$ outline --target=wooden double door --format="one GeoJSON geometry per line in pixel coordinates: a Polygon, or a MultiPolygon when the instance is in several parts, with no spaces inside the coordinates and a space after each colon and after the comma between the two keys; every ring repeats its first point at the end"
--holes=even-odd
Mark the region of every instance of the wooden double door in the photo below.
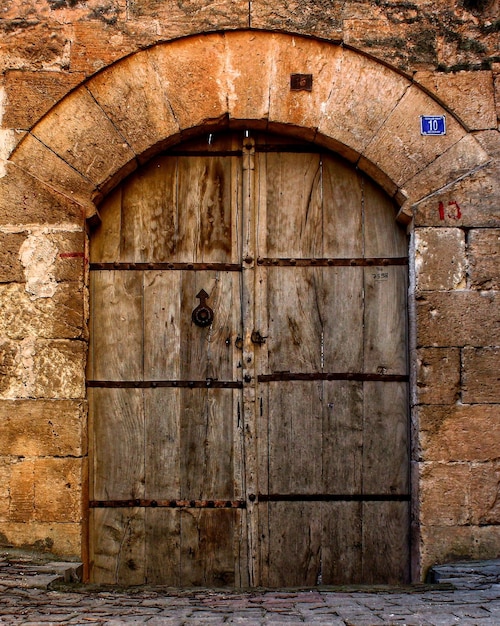
{"type": "Polygon", "coordinates": [[[350,165],[317,147],[276,137],[223,133],[181,145],[150,161],[119,186],[101,207],[101,222],[91,236],[91,341],[88,369],[90,417],[90,560],[92,580],[99,583],[278,587],[329,584],[406,582],[409,575],[408,397],[406,329],[407,248],[405,233],[395,224],[394,207],[382,191],[350,165]]]}

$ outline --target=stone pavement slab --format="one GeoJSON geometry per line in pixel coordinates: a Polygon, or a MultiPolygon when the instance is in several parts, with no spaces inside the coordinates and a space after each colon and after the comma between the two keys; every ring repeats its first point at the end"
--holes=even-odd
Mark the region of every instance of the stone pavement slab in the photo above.
{"type": "Polygon", "coordinates": [[[224,590],[202,589],[183,590],[159,587],[139,587],[123,589],[85,585],[72,582],[79,577],[78,564],[63,564],[45,559],[40,561],[22,555],[0,554],[0,624],[31,626],[84,625],[116,626],[130,624],[146,624],[150,626],[226,625],[259,626],[279,626],[301,624],[332,626],[455,626],[500,626],[500,562],[472,563],[444,567],[433,574],[442,583],[394,588],[385,587],[323,588],[296,590],[224,590]],[[457,585],[451,585],[448,580],[459,581],[457,585]]]}
{"type": "Polygon", "coordinates": [[[50,624],[96,624],[110,626],[122,624],[147,624],[151,626],[171,626],[225,624],[253,626],[277,626],[301,624],[340,626],[374,626],[378,624],[416,626],[451,626],[455,624],[489,626],[493,624],[500,626],[500,585],[493,585],[487,589],[473,589],[441,590],[436,585],[426,590],[420,585],[416,591],[410,589],[405,593],[388,590],[371,593],[364,591],[302,590],[289,595],[286,603],[277,603],[275,593],[258,590],[239,592],[204,590],[183,591],[160,588],[145,588],[129,590],[104,590],[79,585],[72,590],[68,585],[60,588],[48,589],[0,587],[0,624],[31,626],[50,624]],[[309,594],[315,594],[315,603],[308,603],[309,594]]]}

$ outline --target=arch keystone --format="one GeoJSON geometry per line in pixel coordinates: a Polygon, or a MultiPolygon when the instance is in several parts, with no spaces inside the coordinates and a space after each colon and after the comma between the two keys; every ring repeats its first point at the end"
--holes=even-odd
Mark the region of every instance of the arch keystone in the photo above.
{"type": "Polygon", "coordinates": [[[215,124],[227,116],[227,85],[225,73],[225,41],[223,35],[209,35],[211,36],[189,38],[158,46],[149,51],[150,61],[161,78],[163,89],[171,107],[176,121],[181,131],[209,124],[215,124]]]}

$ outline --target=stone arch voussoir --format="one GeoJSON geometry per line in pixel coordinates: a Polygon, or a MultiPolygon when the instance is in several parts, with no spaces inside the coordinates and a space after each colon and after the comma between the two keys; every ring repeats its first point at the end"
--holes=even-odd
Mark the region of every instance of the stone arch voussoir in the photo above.
{"type": "Polygon", "coordinates": [[[83,207],[87,217],[92,217],[100,198],[141,163],[157,152],[204,128],[223,125],[258,128],[294,134],[334,150],[366,172],[403,206],[399,214],[403,221],[410,221],[412,204],[487,162],[489,156],[453,115],[448,114],[446,136],[424,137],[420,134],[420,115],[447,114],[443,106],[407,77],[368,57],[345,47],[304,37],[257,31],[242,31],[195,36],[157,45],[128,57],[95,75],[67,96],[36,124],[11,155],[11,161],[25,172],[83,207]],[[290,88],[291,73],[312,74],[312,90],[295,91],[290,88]]]}

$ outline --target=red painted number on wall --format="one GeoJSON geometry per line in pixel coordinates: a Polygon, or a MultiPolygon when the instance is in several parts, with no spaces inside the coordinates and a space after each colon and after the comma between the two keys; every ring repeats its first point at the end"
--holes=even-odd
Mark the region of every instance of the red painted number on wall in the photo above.
{"type": "Polygon", "coordinates": [[[455,201],[448,201],[448,209],[446,213],[444,202],[439,202],[439,212],[440,220],[444,220],[446,216],[451,219],[459,220],[462,216],[462,212],[459,204],[455,201]]]}

